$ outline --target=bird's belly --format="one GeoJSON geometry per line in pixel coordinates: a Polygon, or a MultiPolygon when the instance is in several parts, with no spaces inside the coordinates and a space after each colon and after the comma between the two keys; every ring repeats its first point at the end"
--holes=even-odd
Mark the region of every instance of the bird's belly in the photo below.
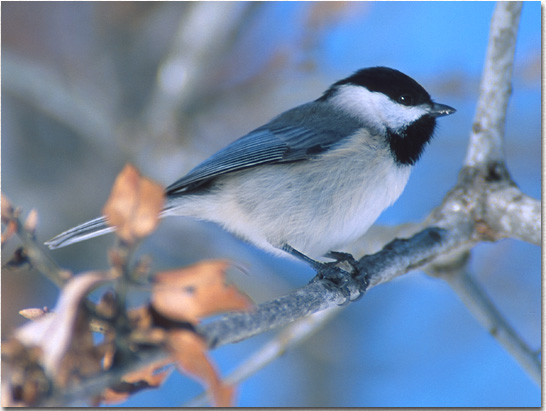
{"type": "Polygon", "coordinates": [[[225,226],[264,248],[278,248],[286,244],[311,257],[318,258],[331,250],[340,249],[363,235],[385,209],[397,199],[403,190],[409,177],[410,167],[401,167],[393,165],[389,156],[372,163],[368,162],[365,175],[359,163],[338,161],[330,168],[320,160],[315,165],[295,163],[274,165],[253,171],[252,178],[235,178],[233,183],[237,188],[235,197],[224,203],[233,205],[231,213],[234,219],[225,226]],[[276,168],[274,173],[268,167],[276,168]]]}
{"type": "Polygon", "coordinates": [[[286,244],[311,257],[318,258],[332,250],[339,250],[365,233],[383,211],[397,199],[406,185],[412,167],[396,165],[385,147],[353,139],[354,148],[350,146],[318,158],[299,162],[265,165],[229,174],[220,178],[210,190],[200,194],[183,196],[169,201],[175,206],[170,213],[194,217],[219,223],[225,228],[259,247],[278,255],[287,255],[279,249],[286,244]]]}

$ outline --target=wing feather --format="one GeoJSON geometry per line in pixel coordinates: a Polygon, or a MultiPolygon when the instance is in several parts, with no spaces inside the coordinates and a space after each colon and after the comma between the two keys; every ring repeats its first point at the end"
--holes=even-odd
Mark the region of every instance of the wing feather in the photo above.
{"type": "Polygon", "coordinates": [[[320,132],[315,131],[316,122],[298,121],[290,118],[294,110],[287,111],[269,123],[253,131],[230,144],[191,170],[188,174],[169,186],[166,190],[168,195],[181,193],[198,187],[222,175],[262,164],[268,164],[299,161],[317,156],[326,151],[358,126],[353,122],[345,123],[340,130],[339,121],[333,121],[331,112],[317,113],[315,106],[305,105],[300,107],[306,115],[298,114],[305,120],[319,116],[320,132]],[[305,111],[307,106],[315,111],[311,117],[305,111]],[[336,131],[330,129],[329,124],[337,124],[336,131]],[[288,119],[290,121],[282,121],[283,117],[288,119]],[[283,125],[288,123],[293,125],[283,125]]]}

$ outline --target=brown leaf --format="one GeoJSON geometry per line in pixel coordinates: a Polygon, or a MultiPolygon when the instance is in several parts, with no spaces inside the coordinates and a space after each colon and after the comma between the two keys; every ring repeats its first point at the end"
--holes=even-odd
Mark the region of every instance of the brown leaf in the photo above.
{"type": "Polygon", "coordinates": [[[129,243],[133,243],[138,239],[147,236],[156,228],[163,205],[164,201],[164,191],[161,186],[146,178],[141,176],[137,169],[131,165],[126,165],[116,179],[109,198],[103,209],[103,212],[109,225],[114,226],[119,237],[129,243]]]}
{"type": "Polygon", "coordinates": [[[108,388],[102,393],[101,398],[102,403],[110,405],[124,401],[131,395],[144,389],[153,388],[157,388],[162,384],[172,371],[172,367],[159,372],[156,371],[166,366],[172,362],[169,358],[152,364],[134,372],[129,373],[122,377],[122,382],[113,387],[108,388]]]}
{"type": "Polygon", "coordinates": [[[224,311],[245,310],[250,308],[251,304],[248,298],[240,292],[233,285],[226,283],[225,271],[229,265],[228,261],[219,261],[202,262],[185,268],[159,272],[154,278],[154,285],[152,293],[152,305],[157,312],[166,317],[173,320],[195,323],[201,318],[224,311]]]}
{"type": "Polygon", "coordinates": [[[33,405],[38,401],[47,396],[52,384],[49,380],[41,364],[42,352],[39,348],[26,346],[16,339],[12,338],[2,343],[2,407],[10,407],[17,406],[28,407],[33,405]]]}
{"type": "Polygon", "coordinates": [[[164,343],[166,339],[166,330],[158,327],[154,327],[152,315],[151,315],[149,306],[142,306],[131,309],[128,313],[132,331],[131,334],[131,340],[134,344],[149,345],[159,345],[164,343]]]}
{"type": "Polygon", "coordinates": [[[140,201],[136,210],[135,213],[136,224],[134,224],[134,231],[136,236],[140,238],[145,237],[156,229],[159,219],[159,214],[162,210],[164,201],[164,191],[163,187],[146,178],[142,178],[140,184],[140,201]]]}
{"type": "Polygon", "coordinates": [[[208,357],[206,343],[199,336],[192,332],[187,330],[174,330],[169,333],[167,348],[183,372],[197,379],[206,387],[212,402],[215,406],[222,407],[229,407],[234,406],[234,388],[227,384],[223,383],[208,357]]]}

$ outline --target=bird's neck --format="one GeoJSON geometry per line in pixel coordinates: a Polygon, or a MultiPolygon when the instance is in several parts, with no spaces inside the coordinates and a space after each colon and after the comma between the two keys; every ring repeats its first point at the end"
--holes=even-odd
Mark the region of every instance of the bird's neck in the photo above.
{"type": "Polygon", "coordinates": [[[436,124],[435,119],[427,116],[423,116],[409,126],[396,130],[387,129],[388,139],[390,150],[396,162],[401,165],[414,165],[419,159],[423,152],[426,145],[432,138],[436,124]]]}

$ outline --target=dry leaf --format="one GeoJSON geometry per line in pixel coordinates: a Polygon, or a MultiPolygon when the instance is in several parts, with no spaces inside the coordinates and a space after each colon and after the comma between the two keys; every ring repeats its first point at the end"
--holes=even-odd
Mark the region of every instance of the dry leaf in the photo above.
{"type": "Polygon", "coordinates": [[[234,388],[227,384],[223,383],[208,357],[206,343],[197,335],[191,331],[183,330],[176,330],[169,333],[167,348],[183,372],[199,380],[202,384],[206,386],[212,402],[216,407],[230,407],[234,406],[234,388]]]}
{"type": "Polygon", "coordinates": [[[89,325],[89,319],[86,311],[83,302],[88,293],[108,279],[102,272],[89,272],[75,277],[67,283],[54,309],[55,315],[47,315],[38,320],[25,325],[16,331],[15,337],[27,347],[38,347],[43,353],[42,363],[49,375],[53,376],[60,386],[64,386],[76,377],[93,374],[100,371],[100,356],[95,348],[89,325]]]}
{"type": "Polygon", "coordinates": [[[122,377],[122,382],[113,387],[106,389],[101,395],[100,401],[104,404],[110,405],[124,401],[131,395],[144,389],[159,387],[172,372],[172,367],[159,372],[156,372],[160,369],[163,368],[172,362],[169,358],[149,365],[140,370],[129,373],[122,377]]]}
{"type": "Polygon", "coordinates": [[[161,186],[146,178],[141,176],[137,169],[131,165],[127,165],[117,177],[108,200],[102,211],[107,219],[108,224],[115,227],[118,236],[126,242],[131,243],[140,238],[147,236],[156,228],[163,205],[164,201],[164,191],[161,186]]]}
{"type": "Polygon", "coordinates": [[[42,352],[39,348],[26,346],[16,339],[13,338],[2,343],[2,407],[10,407],[17,406],[26,407],[31,406],[44,397],[48,395],[51,385],[41,364],[42,352]]]}
{"type": "Polygon", "coordinates": [[[234,286],[226,282],[225,271],[230,264],[225,261],[207,261],[185,268],[159,272],[154,278],[154,285],[152,293],[152,305],[157,312],[166,317],[173,320],[195,323],[201,318],[226,311],[245,310],[251,307],[249,299],[234,286]]]}

